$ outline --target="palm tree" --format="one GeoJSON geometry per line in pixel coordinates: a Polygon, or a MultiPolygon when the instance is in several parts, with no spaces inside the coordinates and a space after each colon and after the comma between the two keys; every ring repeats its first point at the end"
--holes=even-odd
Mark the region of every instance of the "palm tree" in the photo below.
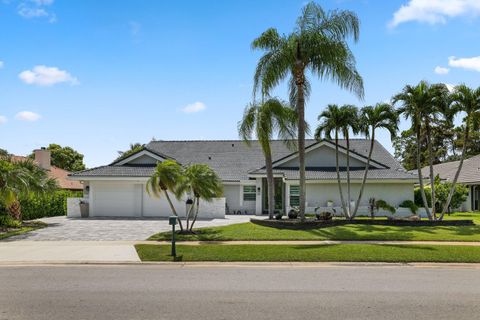
{"type": "Polygon", "coordinates": [[[399,119],[398,114],[390,104],[384,103],[378,103],[374,106],[366,106],[361,109],[360,121],[360,129],[365,135],[367,139],[370,137],[370,147],[368,155],[367,162],[364,172],[362,183],[352,216],[352,220],[356,216],[362,197],[367,178],[375,142],[375,135],[376,129],[384,129],[388,130],[392,139],[394,138],[398,130],[399,119]]]}
{"type": "Polygon", "coordinates": [[[184,169],[183,178],[176,189],[177,198],[189,193],[194,196],[195,200],[194,204],[191,206],[186,218],[186,230],[191,232],[198,216],[200,203],[200,199],[207,201],[211,201],[213,199],[219,197],[223,194],[223,188],[221,180],[213,170],[207,164],[192,164],[184,169]],[[195,205],[196,212],[190,225],[189,223],[191,214],[195,205]]]}
{"type": "Polygon", "coordinates": [[[306,75],[307,71],[322,80],[327,79],[334,81],[341,87],[356,93],[359,97],[363,97],[363,81],[356,69],[354,57],[346,41],[351,35],[356,42],[359,37],[359,20],[353,12],[339,10],[326,12],[316,3],[310,2],[303,8],[301,16],[297,20],[295,30],[288,35],[280,35],[275,28],[268,29],[252,42],[252,48],[266,51],[257,64],[254,79],[254,94],[260,90],[262,95],[266,95],[284,79],[289,75],[289,83],[290,103],[295,106],[298,114],[298,141],[300,188],[300,219],[305,220],[305,202],[306,192],[305,169],[305,101],[308,97],[310,92],[310,83],[306,75]]]}
{"type": "Polygon", "coordinates": [[[126,158],[127,157],[144,149],[145,148],[145,144],[137,143],[130,143],[130,146],[128,150],[124,151],[118,151],[118,156],[116,160],[115,161],[126,158]]]}
{"type": "MultiPolygon", "coordinates": [[[[146,187],[147,193],[156,197],[159,198],[161,197],[163,193],[169,204],[173,214],[178,217],[177,213],[175,208],[172,202],[170,197],[169,192],[176,194],[177,187],[182,179],[183,172],[183,168],[176,161],[172,160],[167,160],[157,163],[156,168],[152,175],[147,182],[146,187]]],[[[183,226],[181,220],[178,218],[179,226],[181,231],[183,231],[183,226]]]]}
{"type": "Polygon", "coordinates": [[[456,112],[462,111],[466,114],[463,120],[464,124],[464,131],[462,152],[459,164],[453,180],[452,185],[440,216],[438,220],[442,220],[450,205],[451,200],[455,190],[455,186],[463,166],[464,159],[467,152],[467,148],[470,132],[470,130],[480,130],[480,87],[474,90],[463,84],[462,85],[456,86],[451,97],[453,104],[452,109],[456,112]]]}
{"type": "Polygon", "coordinates": [[[57,184],[56,180],[48,177],[47,171],[39,167],[30,159],[19,161],[14,161],[8,156],[0,158],[0,200],[12,217],[18,220],[22,220],[21,210],[21,206],[19,201],[19,197],[25,194],[34,193],[38,194],[46,192],[51,192],[57,190],[57,184]]]}
{"type": "Polygon", "coordinates": [[[346,160],[347,182],[347,198],[348,202],[347,209],[347,214],[350,219],[352,218],[351,211],[351,190],[350,167],[350,131],[352,131],[354,135],[358,133],[359,129],[359,124],[358,117],[359,119],[358,111],[358,107],[351,105],[343,105],[340,109],[341,114],[343,119],[342,123],[343,125],[341,128],[342,133],[346,141],[346,160]]]}
{"type": "Polygon", "coordinates": [[[435,193],[433,167],[433,155],[431,131],[431,124],[435,122],[440,115],[440,110],[446,110],[445,106],[448,102],[448,90],[446,86],[442,84],[430,85],[426,81],[422,81],[416,86],[406,85],[400,94],[395,95],[392,99],[393,104],[401,102],[402,106],[397,111],[407,119],[410,118],[412,123],[412,128],[415,132],[416,136],[417,148],[416,157],[420,188],[422,198],[428,218],[431,220],[435,220],[435,193]],[[426,140],[427,144],[430,172],[431,200],[432,206],[432,212],[429,210],[425,192],[420,160],[421,154],[422,134],[426,140]]]}
{"type": "Polygon", "coordinates": [[[249,145],[253,135],[255,134],[262,149],[265,159],[267,179],[268,195],[268,205],[269,218],[273,220],[275,205],[273,167],[272,161],[271,142],[273,136],[277,133],[278,137],[286,142],[288,147],[292,147],[292,140],[295,136],[295,132],[297,120],[295,110],[283,102],[275,98],[271,98],[260,104],[255,103],[249,104],[246,108],[242,119],[238,124],[238,131],[241,138],[249,145]]]}
{"type": "Polygon", "coordinates": [[[339,148],[338,143],[339,137],[339,133],[344,127],[345,119],[341,108],[334,104],[330,104],[318,117],[318,120],[321,121],[316,129],[315,134],[315,139],[320,140],[324,134],[327,139],[331,140],[332,132],[334,132],[335,136],[335,144],[336,166],[336,171],[338,187],[343,211],[344,215],[349,219],[347,208],[345,202],[341,185],[340,171],[339,164],[339,148]]]}

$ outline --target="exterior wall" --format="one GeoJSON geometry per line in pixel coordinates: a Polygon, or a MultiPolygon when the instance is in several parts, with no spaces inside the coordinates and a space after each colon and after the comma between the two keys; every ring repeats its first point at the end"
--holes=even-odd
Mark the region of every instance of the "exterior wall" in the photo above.
{"type": "Polygon", "coordinates": [[[147,155],[143,155],[141,156],[130,161],[129,160],[129,164],[155,164],[159,161],[147,155]]]}
{"type": "Polygon", "coordinates": [[[85,199],[81,198],[67,198],[67,217],[70,218],[77,218],[81,217],[80,205],[80,201],[85,199]]]}
{"type": "MultiPolygon", "coordinates": [[[[367,181],[359,208],[359,214],[364,214],[368,213],[368,200],[373,197],[378,200],[382,199],[392,206],[396,207],[405,200],[414,200],[414,184],[410,183],[368,182],[367,181]]],[[[316,207],[320,207],[320,210],[328,210],[327,201],[332,200],[333,206],[337,212],[342,212],[341,203],[337,182],[324,182],[322,183],[307,183],[306,199],[307,203],[306,205],[308,213],[313,213],[316,207]]],[[[351,189],[351,200],[356,202],[361,184],[352,182],[351,189]]],[[[290,185],[298,185],[298,182],[287,181],[286,192],[286,203],[287,213],[290,209],[289,198],[289,191],[290,185]]],[[[342,188],[345,200],[346,202],[347,194],[347,188],[346,184],[342,184],[342,188]]],[[[405,210],[400,209],[396,211],[400,213],[405,210]]]]}
{"type": "Polygon", "coordinates": [[[250,182],[246,182],[237,184],[224,184],[224,196],[226,199],[226,203],[228,207],[229,212],[227,213],[231,214],[235,213],[239,211],[243,214],[247,213],[248,214],[256,214],[256,206],[259,198],[257,193],[257,201],[243,201],[243,185],[251,185],[256,182],[254,181],[250,182]]]}
{"type": "MultiPolygon", "coordinates": [[[[335,150],[328,146],[322,146],[314,150],[308,152],[305,156],[306,166],[309,167],[336,167],[335,150]]],[[[298,158],[295,158],[278,166],[282,167],[299,167],[299,162],[298,158]]],[[[366,163],[356,159],[350,156],[350,167],[365,167],[366,163]]],[[[346,166],[346,160],[347,158],[345,154],[341,153],[339,155],[339,166],[346,166]]]]}

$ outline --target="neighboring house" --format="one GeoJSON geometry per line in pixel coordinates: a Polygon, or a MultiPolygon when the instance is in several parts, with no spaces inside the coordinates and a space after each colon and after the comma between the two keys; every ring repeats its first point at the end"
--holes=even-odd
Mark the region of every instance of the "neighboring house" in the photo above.
{"type": "MultiPolygon", "coordinates": [[[[51,152],[44,148],[40,149],[34,150],[34,162],[40,167],[47,171],[50,178],[56,179],[58,184],[59,188],[67,190],[76,191],[83,191],[83,185],[81,182],[68,179],[69,171],[59,168],[55,166],[51,165],[51,152]]],[[[23,161],[29,159],[26,157],[13,155],[12,158],[13,161],[23,161]]]]}
{"type": "MultiPolygon", "coordinates": [[[[90,206],[90,216],[135,216],[140,217],[169,216],[171,212],[165,200],[152,198],[145,190],[146,181],[151,175],[157,162],[167,159],[174,159],[184,166],[193,163],[205,163],[215,170],[223,182],[225,202],[223,206],[217,203],[214,209],[204,206],[200,216],[207,217],[212,216],[212,210],[216,210],[214,216],[236,213],[260,215],[267,212],[265,160],[260,146],[257,141],[253,141],[250,146],[239,140],[227,141],[153,141],[146,145],[145,149],[108,165],[78,172],[70,175],[71,180],[83,181],[85,188],[85,197],[90,206]]],[[[370,171],[361,206],[362,212],[366,214],[369,198],[382,199],[393,206],[397,206],[405,200],[414,200],[414,185],[418,180],[416,175],[407,172],[385,149],[382,145],[376,142],[370,171]]],[[[335,144],[330,141],[306,140],[307,189],[306,193],[307,211],[314,212],[315,207],[327,207],[327,201],[332,200],[337,211],[341,210],[335,170],[335,144]]],[[[294,206],[299,206],[299,186],[298,157],[297,152],[292,152],[280,141],[272,141],[271,145],[274,162],[276,209],[287,212],[294,206]]],[[[370,141],[361,139],[352,139],[351,144],[350,163],[352,170],[352,201],[357,197],[366,162],[370,141]]],[[[340,140],[340,156],[341,176],[345,178],[346,153],[345,140],[340,140]]],[[[185,204],[183,199],[174,203],[180,214],[185,214],[185,204]]],[[[346,198],[346,188],[344,184],[344,193],[346,198]]]]}
{"type": "MultiPolygon", "coordinates": [[[[464,160],[464,162],[457,183],[463,184],[467,186],[469,190],[469,193],[467,199],[460,209],[464,211],[480,211],[480,155],[472,157],[464,160]]],[[[440,178],[451,182],[453,182],[453,180],[459,165],[459,161],[455,161],[433,165],[434,176],[439,175],[440,178]]],[[[429,166],[422,168],[422,174],[426,177],[430,176],[429,166]]]]}

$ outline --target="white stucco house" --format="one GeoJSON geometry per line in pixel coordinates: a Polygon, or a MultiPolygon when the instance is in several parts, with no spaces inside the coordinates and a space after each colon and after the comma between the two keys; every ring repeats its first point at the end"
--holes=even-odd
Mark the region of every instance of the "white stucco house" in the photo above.
{"type": "MultiPolygon", "coordinates": [[[[219,175],[224,185],[224,197],[210,203],[202,203],[200,213],[202,218],[222,217],[226,214],[265,214],[268,208],[266,186],[265,160],[260,145],[255,141],[249,146],[240,140],[217,141],[152,141],[141,151],[119,161],[103,166],[71,174],[69,179],[82,181],[84,186],[84,202],[89,204],[89,215],[93,217],[166,217],[172,214],[165,199],[152,198],[146,191],[146,181],[151,175],[157,162],[167,159],[173,159],[184,165],[192,163],[206,163],[219,175]]],[[[414,200],[414,184],[419,180],[415,174],[407,172],[380,143],[376,142],[366,187],[360,209],[360,213],[367,213],[368,198],[381,199],[396,207],[405,200],[414,200]]],[[[341,211],[335,169],[335,143],[330,141],[306,140],[306,171],[307,183],[306,200],[307,212],[313,213],[316,207],[341,211]]],[[[286,213],[294,206],[299,204],[299,189],[298,154],[288,149],[282,141],[272,141],[272,147],[275,182],[276,209],[286,213]]],[[[352,184],[352,199],[357,197],[369,149],[369,140],[353,139],[351,143],[350,158],[352,184]]],[[[346,155],[345,140],[339,141],[341,176],[345,178],[346,155]]],[[[174,202],[179,214],[186,214],[185,198],[174,202]]]]}

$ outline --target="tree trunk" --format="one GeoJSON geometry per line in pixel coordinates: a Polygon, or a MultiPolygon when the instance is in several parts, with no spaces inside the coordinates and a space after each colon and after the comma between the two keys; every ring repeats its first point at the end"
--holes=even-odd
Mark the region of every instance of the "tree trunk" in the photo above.
{"type": "Polygon", "coordinates": [[[338,138],[338,130],[336,130],[335,133],[335,144],[336,164],[336,169],[337,179],[342,208],[344,215],[348,218],[346,215],[347,215],[347,213],[341,185],[340,171],[339,166],[339,157],[338,138]]]}
{"type": "Polygon", "coordinates": [[[193,211],[194,206],[195,208],[195,203],[193,202],[188,211],[186,214],[186,229],[187,231],[191,229],[190,222],[190,218],[193,211]]]}
{"type": "Polygon", "coordinates": [[[365,185],[369,169],[369,167],[373,151],[375,139],[375,130],[372,126],[372,132],[370,148],[367,160],[366,168],[365,168],[361,186],[358,198],[355,204],[354,212],[353,213],[351,219],[354,219],[357,213],[359,206],[359,204],[363,195],[365,185]]]}
{"type": "Polygon", "coordinates": [[[435,178],[433,168],[433,154],[431,136],[431,129],[429,124],[427,120],[426,125],[427,141],[427,145],[429,157],[429,167],[430,177],[431,193],[432,213],[431,213],[434,220],[436,220],[436,205],[435,186],[434,182],[435,178]]]}
{"type": "Polygon", "coordinates": [[[350,171],[350,147],[349,134],[347,130],[346,136],[346,140],[347,152],[346,151],[347,158],[346,162],[347,166],[347,192],[348,204],[347,208],[348,212],[348,217],[350,220],[351,216],[351,190],[350,171]]]}
{"type": "MultiPolygon", "coordinates": [[[[189,230],[192,231],[194,225],[197,219],[199,211],[199,202],[200,198],[198,197],[196,197],[196,209],[194,217],[194,219],[193,219],[189,230]]],[[[192,206],[193,208],[193,205],[192,206]]]]}
{"type": "Polygon", "coordinates": [[[419,179],[420,191],[425,210],[429,219],[429,220],[433,220],[430,211],[428,207],[428,203],[426,197],[424,187],[423,177],[421,169],[421,159],[420,161],[421,153],[421,136],[420,129],[417,125],[416,131],[417,141],[417,151],[416,153],[417,157],[416,162],[417,160],[417,167],[419,179]]]}
{"type": "Polygon", "coordinates": [[[167,200],[169,204],[173,214],[176,216],[177,216],[180,229],[180,231],[183,231],[183,226],[180,218],[179,218],[175,208],[170,198],[167,190],[163,190],[165,194],[167,200]]]}
{"type": "MultiPolygon", "coordinates": [[[[299,168],[299,187],[300,191],[299,200],[299,213],[301,221],[305,220],[306,189],[305,166],[305,117],[304,110],[305,106],[304,87],[304,76],[303,70],[298,72],[296,76],[297,96],[296,107],[298,114],[298,146],[299,168]]],[[[297,61],[297,64],[301,64],[301,61],[297,61]]]]}
{"type": "Polygon", "coordinates": [[[22,221],[21,205],[19,201],[17,200],[15,200],[7,209],[9,213],[9,215],[14,219],[22,221]]]}
{"type": "Polygon", "coordinates": [[[273,219],[274,217],[275,204],[274,183],[273,170],[272,159],[270,151],[266,152],[265,151],[266,169],[267,179],[268,205],[268,209],[269,219],[273,219]]]}
{"type": "Polygon", "coordinates": [[[446,211],[450,212],[449,208],[451,200],[455,191],[455,188],[457,181],[462,169],[465,156],[467,147],[467,144],[469,136],[469,127],[468,114],[467,117],[466,126],[465,130],[464,139],[464,143],[462,147],[462,153],[459,164],[450,190],[445,204],[440,215],[439,220],[442,220],[446,211]]]}

